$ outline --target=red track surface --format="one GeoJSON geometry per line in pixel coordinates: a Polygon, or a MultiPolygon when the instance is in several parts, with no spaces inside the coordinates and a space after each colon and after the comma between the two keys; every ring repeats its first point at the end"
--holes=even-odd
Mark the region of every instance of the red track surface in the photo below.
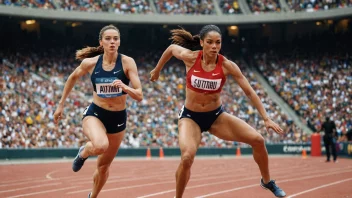
{"type": "MultiPolygon", "coordinates": [[[[0,197],[30,197],[35,198],[60,197],[79,197],[86,198],[91,189],[92,183],[92,175],[95,168],[95,160],[88,160],[81,171],[77,173],[71,171],[71,162],[27,164],[0,165],[0,197]]],[[[270,157],[270,165],[271,175],[278,185],[286,191],[288,197],[313,198],[352,198],[352,159],[339,159],[339,163],[325,163],[323,158],[312,158],[302,159],[298,157],[270,157]]],[[[260,175],[258,167],[252,158],[235,158],[196,159],[192,168],[192,176],[184,194],[185,198],[203,197],[230,198],[266,198],[273,197],[271,192],[262,189],[259,185],[260,175]]],[[[175,184],[174,173],[179,163],[178,159],[127,160],[116,158],[110,169],[110,176],[99,197],[116,198],[157,197],[155,198],[173,197],[175,193],[175,184]]]]}

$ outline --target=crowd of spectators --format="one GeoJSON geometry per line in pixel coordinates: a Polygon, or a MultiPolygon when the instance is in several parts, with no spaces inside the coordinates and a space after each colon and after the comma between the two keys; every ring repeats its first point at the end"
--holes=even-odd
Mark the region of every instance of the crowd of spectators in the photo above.
{"type": "Polygon", "coordinates": [[[52,0],[0,0],[0,5],[16,6],[29,8],[33,8],[50,9],[56,9],[55,5],[53,4],[52,0]]]}
{"type": "MultiPolygon", "coordinates": [[[[172,15],[200,15],[198,14],[207,15],[217,14],[216,13],[214,6],[213,0],[0,0],[0,4],[11,6],[15,6],[31,8],[52,9],[67,11],[102,12],[109,12],[119,14],[150,14],[154,12],[150,5],[151,4],[155,4],[156,13],[172,15]]],[[[352,7],[352,0],[286,0],[291,12],[303,11],[312,12],[322,10],[328,10],[334,8],[339,8],[352,7]]],[[[248,5],[252,12],[256,14],[271,12],[281,12],[281,7],[278,0],[247,0],[248,5]]],[[[238,0],[216,0],[223,14],[241,14],[241,10],[239,6],[238,0]]]]}
{"type": "Polygon", "coordinates": [[[322,122],[326,117],[330,117],[335,123],[337,128],[337,132],[340,137],[346,135],[349,129],[352,129],[352,104],[351,100],[352,94],[352,58],[348,53],[339,55],[332,54],[323,56],[309,56],[309,58],[297,57],[286,58],[278,56],[275,52],[258,54],[254,59],[258,68],[267,79],[270,84],[276,91],[301,117],[313,131],[320,132],[322,122]]]}
{"type": "Polygon", "coordinates": [[[241,10],[239,4],[237,0],[220,0],[219,2],[219,6],[222,11],[223,14],[241,14],[241,10]]]}
{"type": "Polygon", "coordinates": [[[201,14],[205,15],[208,15],[215,14],[214,5],[212,0],[153,0],[155,4],[157,12],[162,14],[166,14],[197,15],[201,14]]]}
{"type": "MultiPolygon", "coordinates": [[[[215,14],[215,10],[213,0],[100,0],[36,0],[0,0],[0,5],[15,6],[32,8],[53,9],[67,11],[103,12],[109,12],[119,14],[148,14],[153,13],[153,9],[150,7],[150,3],[154,3],[157,13],[164,14],[181,15],[179,14],[190,15],[196,15],[200,14],[207,15],[215,14]]],[[[238,2],[237,0],[217,0],[218,5],[224,14],[239,14],[241,13],[238,2]]]]}
{"type": "Polygon", "coordinates": [[[271,12],[280,12],[281,10],[280,4],[278,0],[247,0],[249,7],[254,14],[257,14],[271,12]]]}
{"type": "Polygon", "coordinates": [[[352,7],[352,0],[288,0],[287,3],[291,11],[294,12],[300,11],[313,12],[320,10],[327,10],[335,8],[339,8],[352,7]]]}
{"type": "Polygon", "coordinates": [[[53,9],[67,11],[74,11],[97,12],[110,12],[120,14],[134,13],[141,14],[148,14],[152,13],[148,0],[0,0],[0,4],[11,6],[15,6],[32,8],[53,9]]]}
{"type": "Polygon", "coordinates": [[[149,1],[147,0],[58,0],[60,1],[56,1],[58,6],[60,6],[56,9],[68,11],[66,10],[74,10],[92,12],[112,12],[118,14],[131,14],[129,13],[135,14],[133,13],[142,14],[147,14],[152,13],[152,11],[149,5],[149,1]]]}
{"type": "MultiPolygon", "coordinates": [[[[68,76],[78,64],[69,54],[64,52],[60,55],[51,56],[56,50],[50,50],[41,54],[23,54],[19,53],[13,54],[0,54],[2,58],[0,86],[1,90],[0,117],[0,148],[71,147],[78,147],[86,140],[82,132],[81,121],[81,116],[84,110],[91,102],[92,86],[88,75],[79,80],[65,103],[65,116],[59,125],[54,125],[52,115],[61,96],[63,85],[68,76]]],[[[178,146],[178,138],[177,125],[178,113],[183,104],[185,93],[185,69],[180,62],[174,60],[163,71],[159,81],[152,84],[149,80],[149,72],[155,64],[155,60],[159,56],[149,54],[135,58],[138,65],[139,74],[143,87],[144,99],[139,103],[128,97],[127,103],[128,109],[128,122],[126,135],[121,147],[136,147],[153,146],[174,147],[178,146]]],[[[222,95],[223,104],[226,111],[244,120],[259,131],[268,143],[297,143],[309,141],[309,137],[291,121],[270,98],[260,84],[255,80],[255,76],[250,70],[242,68],[245,75],[261,99],[270,116],[276,122],[286,131],[285,135],[277,135],[271,131],[266,132],[261,117],[240,88],[232,78],[228,78],[226,85],[223,90],[222,95]]],[[[201,147],[233,147],[237,143],[220,140],[207,132],[202,135],[201,147]]],[[[243,63],[236,61],[239,65],[243,63]]]]}
{"type": "MultiPolygon", "coordinates": [[[[11,6],[15,6],[31,8],[53,9],[67,11],[101,12],[109,12],[119,14],[148,14],[153,13],[153,9],[150,7],[150,3],[154,3],[157,13],[164,14],[181,15],[179,14],[196,15],[200,14],[207,15],[215,14],[214,4],[212,0],[104,0],[100,1],[96,0],[0,0],[0,4],[11,6]]],[[[220,7],[225,14],[237,14],[241,12],[237,0],[219,0],[218,2],[220,7]]]]}

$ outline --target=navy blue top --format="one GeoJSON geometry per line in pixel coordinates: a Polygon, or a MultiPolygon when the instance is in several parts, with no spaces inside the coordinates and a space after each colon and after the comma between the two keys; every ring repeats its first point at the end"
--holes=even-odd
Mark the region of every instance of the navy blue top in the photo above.
{"type": "Polygon", "coordinates": [[[112,82],[115,80],[121,80],[124,84],[129,85],[130,80],[129,80],[125,74],[122,66],[121,55],[119,52],[117,57],[115,67],[110,71],[105,71],[102,66],[103,59],[103,55],[100,55],[95,67],[91,75],[91,80],[93,87],[94,91],[96,92],[99,97],[106,98],[111,98],[120,96],[125,94],[127,93],[123,92],[121,88],[116,87],[112,86],[112,82]]]}

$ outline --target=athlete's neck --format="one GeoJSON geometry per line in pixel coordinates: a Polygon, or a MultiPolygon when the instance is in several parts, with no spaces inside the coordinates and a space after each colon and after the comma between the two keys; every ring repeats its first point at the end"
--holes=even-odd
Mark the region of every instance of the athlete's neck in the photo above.
{"type": "Polygon", "coordinates": [[[103,60],[106,64],[110,65],[115,63],[118,55],[118,52],[114,53],[104,53],[103,58],[103,60]]]}
{"type": "Polygon", "coordinates": [[[204,64],[208,65],[212,64],[216,64],[217,60],[217,55],[214,57],[207,56],[207,55],[203,53],[202,56],[202,60],[204,64]]]}

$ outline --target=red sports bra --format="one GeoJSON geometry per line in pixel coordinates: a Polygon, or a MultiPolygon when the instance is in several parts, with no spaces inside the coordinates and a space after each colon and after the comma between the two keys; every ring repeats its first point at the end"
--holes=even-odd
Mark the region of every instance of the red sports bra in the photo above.
{"type": "Polygon", "coordinates": [[[216,65],[215,69],[209,72],[203,70],[201,63],[202,57],[202,50],[201,52],[200,50],[195,63],[192,67],[187,73],[187,77],[186,84],[187,88],[199,93],[217,93],[221,92],[222,88],[223,87],[226,80],[226,77],[223,72],[222,67],[222,63],[224,58],[223,56],[219,54],[218,57],[217,65],[216,65]]]}

